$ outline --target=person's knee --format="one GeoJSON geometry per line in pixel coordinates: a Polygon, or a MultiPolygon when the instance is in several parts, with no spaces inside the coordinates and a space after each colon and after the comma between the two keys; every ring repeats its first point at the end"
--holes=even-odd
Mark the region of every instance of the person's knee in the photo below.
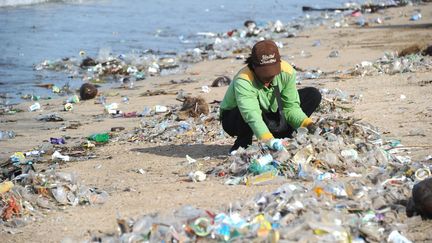
{"type": "Polygon", "coordinates": [[[306,87],[305,89],[307,90],[308,96],[310,100],[312,100],[314,104],[315,104],[317,108],[321,102],[322,98],[322,96],[320,92],[317,88],[313,87],[306,87]]]}

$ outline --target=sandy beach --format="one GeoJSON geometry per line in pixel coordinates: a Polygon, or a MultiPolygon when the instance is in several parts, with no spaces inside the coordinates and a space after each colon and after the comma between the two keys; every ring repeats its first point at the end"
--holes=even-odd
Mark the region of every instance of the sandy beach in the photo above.
{"type": "MultiPolygon", "coordinates": [[[[11,229],[1,225],[0,237],[2,242],[59,242],[66,238],[77,240],[89,239],[95,235],[118,232],[116,220],[119,216],[125,218],[156,212],[172,211],[184,205],[191,205],[210,210],[223,210],[232,202],[248,200],[260,192],[269,192],[280,186],[283,182],[263,186],[225,185],[223,178],[209,177],[205,182],[195,183],[187,181],[186,155],[198,160],[204,168],[214,167],[225,161],[233,139],[227,135],[226,139],[202,144],[187,144],[115,141],[95,148],[96,159],[59,163],[57,170],[67,172],[76,172],[83,183],[105,190],[109,193],[108,201],[103,205],[66,207],[62,210],[45,210],[43,216],[21,228],[11,229]],[[137,169],[144,169],[144,174],[137,173],[137,169]]],[[[324,73],[319,78],[302,80],[298,87],[311,86],[328,89],[339,89],[347,94],[362,97],[352,104],[353,111],[350,115],[377,126],[385,138],[400,140],[404,146],[409,147],[412,160],[421,160],[432,154],[432,102],[432,69],[395,74],[349,75],[345,71],[351,70],[365,61],[372,62],[384,56],[385,52],[399,51],[413,44],[432,45],[432,3],[387,9],[379,13],[365,14],[365,18],[372,20],[378,18],[384,19],[382,23],[371,22],[365,27],[356,26],[354,17],[345,17],[349,26],[338,28],[327,25],[305,30],[296,37],[280,39],[284,46],[280,51],[283,58],[301,70],[320,70],[324,73]],[[410,16],[417,9],[421,10],[422,18],[417,21],[409,21],[410,16]],[[338,50],[338,56],[330,59],[329,55],[334,50],[338,50]],[[319,46],[312,46],[317,40],[321,41],[319,46]]],[[[114,127],[124,127],[127,132],[139,127],[141,118],[112,118],[105,116],[103,107],[92,99],[75,104],[72,112],[63,112],[63,99],[40,100],[42,111],[27,112],[30,102],[20,104],[15,107],[26,111],[17,114],[0,116],[1,130],[13,130],[18,135],[13,139],[0,141],[0,159],[5,162],[13,153],[20,151],[30,151],[51,137],[67,136],[68,145],[82,143],[89,134],[109,131],[114,127]],[[64,122],[46,122],[37,120],[38,116],[56,112],[64,118],[64,122]],[[59,130],[74,121],[78,121],[82,124],[76,129],[59,130]]],[[[145,106],[163,105],[168,106],[181,104],[174,94],[182,89],[193,96],[202,96],[209,103],[222,100],[227,87],[211,87],[210,93],[201,93],[201,86],[210,86],[214,79],[224,75],[232,78],[243,65],[244,60],[233,57],[221,60],[205,61],[193,65],[181,74],[149,77],[137,83],[134,90],[122,89],[101,90],[107,96],[107,103],[118,102],[121,110],[127,112],[134,111],[141,112],[145,106]],[[145,96],[139,95],[149,90],[161,90],[169,91],[167,95],[145,96]],[[177,84],[170,82],[189,79],[195,82],[177,84]],[[122,103],[122,96],[129,97],[129,103],[122,103]]]]}

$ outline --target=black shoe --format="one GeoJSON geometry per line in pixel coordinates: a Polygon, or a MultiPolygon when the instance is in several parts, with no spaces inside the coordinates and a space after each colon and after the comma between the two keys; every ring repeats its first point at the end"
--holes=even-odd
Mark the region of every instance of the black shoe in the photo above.
{"type": "Polygon", "coordinates": [[[252,137],[238,137],[235,142],[234,144],[229,151],[230,155],[233,151],[238,150],[239,147],[245,148],[245,149],[250,145],[252,144],[252,137]]]}

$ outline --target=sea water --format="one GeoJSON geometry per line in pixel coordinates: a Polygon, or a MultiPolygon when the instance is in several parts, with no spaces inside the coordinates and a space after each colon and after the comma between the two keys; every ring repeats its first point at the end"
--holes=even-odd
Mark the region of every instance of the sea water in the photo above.
{"type": "Polygon", "coordinates": [[[245,20],[263,22],[279,20],[286,24],[302,14],[301,6],[328,7],[341,7],[344,0],[325,0],[294,1],[270,0],[262,1],[240,0],[215,0],[211,1],[193,0],[84,0],[55,1],[41,0],[0,0],[0,96],[12,103],[20,102],[19,97],[24,94],[40,95],[48,92],[34,85],[40,83],[53,83],[59,86],[69,83],[72,88],[78,88],[82,82],[59,72],[42,72],[34,70],[34,65],[46,60],[54,60],[66,57],[77,57],[82,50],[89,56],[96,56],[100,50],[108,50],[117,54],[151,49],[166,52],[180,52],[185,49],[194,47],[198,43],[197,32],[210,32],[219,33],[242,27],[245,20]]]}

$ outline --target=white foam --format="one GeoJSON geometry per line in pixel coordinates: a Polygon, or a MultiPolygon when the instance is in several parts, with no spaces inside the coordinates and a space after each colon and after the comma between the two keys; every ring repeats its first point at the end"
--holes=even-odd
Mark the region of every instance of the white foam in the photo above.
{"type": "Polygon", "coordinates": [[[27,5],[42,3],[50,1],[51,0],[0,0],[0,7],[12,6],[27,5]]]}

